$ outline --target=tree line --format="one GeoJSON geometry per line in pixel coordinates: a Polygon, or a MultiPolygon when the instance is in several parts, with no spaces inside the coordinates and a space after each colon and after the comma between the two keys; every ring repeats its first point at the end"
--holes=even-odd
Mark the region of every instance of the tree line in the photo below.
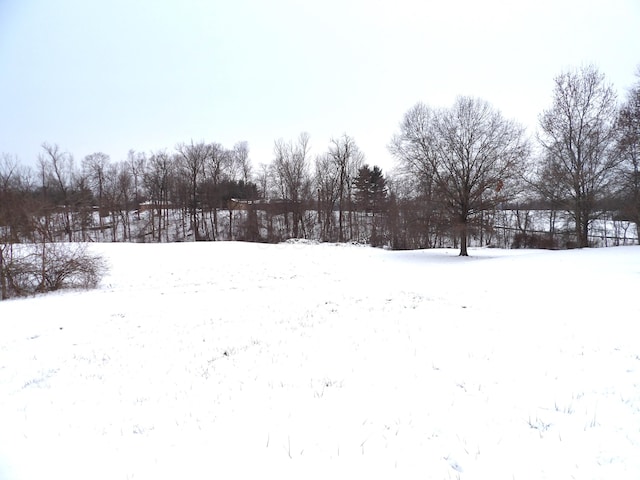
{"type": "Polygon", "coordinates": [[[458,247],[464,256],[470,241],[487,246],[501,237],[501,246],[589,246],[591,226],[607,212],[612,218],[640,224],[640,79],[620,103],[614,90],[595,66],[587,66],[561,73],[554,80],[551,105],[540,113],[537,136],[529,139],[523,126],[507,118],[483,99],[459,96],[449,108],[436,108],[419,102],[406,112],[388,146],[398,168],[390,175],[367,162],[355,139],[347,134],[330,139],[325,151],[312,159],[309,134],[303,133],[294,139],[275,141],[272,162],[254,167],[249,158],[249,143],[242,141],[228,148],[216,142],[192,141],[149,153],[131,150],[125,160],[113,161],[103,152],[90,153],[79,162],[55,144],[44,143],[35,168],[26,168],[7,153],[0,158],[0,263],[10,245],[28,242],[239,240],[277,242],[291,237],[341,242],[356,241],[398,248],[458,247]],[[544,211],[550,220],[544,233],[523,227],[522,212],[544,211]],[[505,232],[511,228],[516,232],[508,241],[505,232]]]}

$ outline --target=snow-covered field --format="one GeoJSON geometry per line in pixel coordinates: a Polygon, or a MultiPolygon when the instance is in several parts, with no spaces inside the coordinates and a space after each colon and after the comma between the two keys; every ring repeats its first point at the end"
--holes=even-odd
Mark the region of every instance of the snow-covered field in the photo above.
{"type": "Polygon", "coordinates": [[[107,257],[112,268],[99,290],[63,293],[0,303],[0,479],[326,478],[519,479],[639,479],[640,470],[640,247],[571,251],[471,250],[471,258],[459,258],[453,250],[395,252],[356,246],[297,244],[267,245],[220,243],[90,245],[107,257]]]}

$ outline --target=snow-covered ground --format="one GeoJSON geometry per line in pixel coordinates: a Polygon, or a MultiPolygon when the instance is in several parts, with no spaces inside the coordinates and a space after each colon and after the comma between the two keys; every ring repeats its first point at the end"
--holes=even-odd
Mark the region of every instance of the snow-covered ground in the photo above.
{"type": "Polygon", "coordinates": [[[304,244],[265,245],[223,242],[166,244],[94,244],[91,248],[106,255],[112,268],[99,290],[62,293],[0,303],[0,479],[326,478],[519,479],[640,479],[640,247],[565,251],[471,250],[471,258],[459,258],[454,250],[396,252],[355,246],[304,244]]]}

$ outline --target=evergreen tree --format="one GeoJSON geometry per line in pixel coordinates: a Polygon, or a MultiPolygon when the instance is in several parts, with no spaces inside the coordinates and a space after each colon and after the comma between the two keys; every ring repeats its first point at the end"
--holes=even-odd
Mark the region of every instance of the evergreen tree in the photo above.
{"type": "Polygon", "coordinates": [[[382,174],[382,170],[378,167],[374,166],[371,172],[370,182],[371,202],[372,210],[374,214],[385,210],[387,203],[387,196],[388,190],[386,184],[386,180],[382,174]]]}
{"type": "Polygon", "coordinates": [[[367,164],[359,169],[358,176],[354,179],[355,201],[358,210],[374,214],[383,210],[386,204],[388,191],[385,179],[380,168],[375,165],[372,170],[367,164]]]}

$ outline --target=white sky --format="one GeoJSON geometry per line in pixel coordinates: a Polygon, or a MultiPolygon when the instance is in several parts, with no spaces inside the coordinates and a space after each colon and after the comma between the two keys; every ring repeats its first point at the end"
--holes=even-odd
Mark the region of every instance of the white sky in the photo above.
{"type": "Polygon", "coordinates": [[[241,140],[248,140],[254,165],[271,161],[273,143],[277,138],[292,139],[304,130],[310,133],[314,155],[326,150],[330,137],[346,133],[354,137],[369,162],[388,169],[393,165],[386,148],[404,113],[419,100],[435,106],[447,106],[460,94],[481,97],[534,131],[539,113],[549,106],[554,77],[564,69],[594,62],[623,96],[635,80],[634,74],[640,61],[640,2],[636,0],[534,0],[507,1],[313,0],[154,1],[148,0],[0,0],[0,152],[16,155],[22,163],[30,164],[39,156],[41,142],[57,143],[78,160],[91,152],[104,151],[115,161],[125,159],[128,149],[147,151],[174,147],[179,141],[217,141],[228,147],[241,140]]]}

